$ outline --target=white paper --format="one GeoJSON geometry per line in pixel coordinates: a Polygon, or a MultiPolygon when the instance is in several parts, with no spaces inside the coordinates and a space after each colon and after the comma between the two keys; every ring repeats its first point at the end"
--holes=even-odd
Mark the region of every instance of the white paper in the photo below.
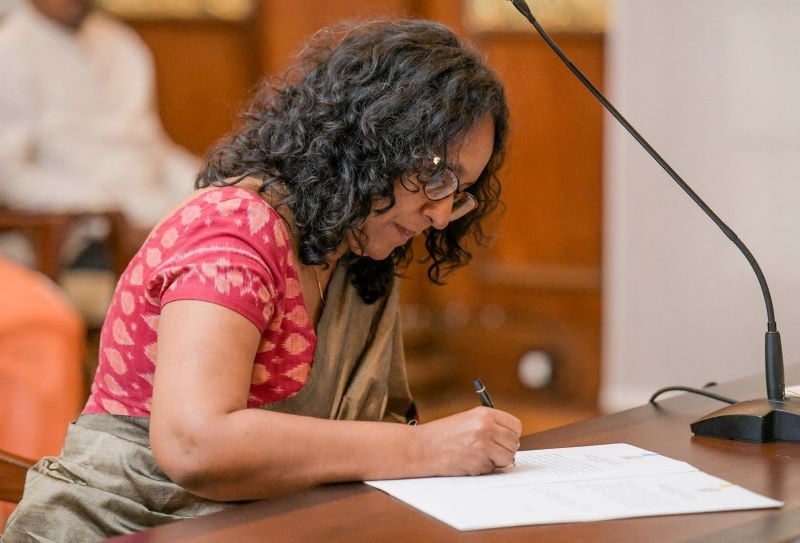
{"type": "Polygon", "coordinates": [[[627,444],[609,444],[592,446],[517,452],[515,466],[489,475],[474,477],[450,477],[371,481],[366,482],[460,531],[523,525],[592,521],[634,517],[779,507],[784,503],[764,497],[700,471],[688,464],[627,444]]]}

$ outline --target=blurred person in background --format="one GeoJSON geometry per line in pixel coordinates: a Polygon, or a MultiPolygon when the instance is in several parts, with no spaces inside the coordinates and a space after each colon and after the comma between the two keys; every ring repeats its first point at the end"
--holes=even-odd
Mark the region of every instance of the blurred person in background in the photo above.
{"type": "MultiPolygon", "coordinates": [[[[95,9],[91,0],[24,0],[0,19],[0,126],[0,207],[33,212],[85,212],[122,211],[131,227],[136,245],[161,216],[191,191],[191,184],[200,162],[192,155],[172,142],[164,131],[156,109],[154,67],[150,52],[132,28],[95,9]]],[[[76,258],[92,240],[104,237],[109,225],[96,220],[77,227],[65,246],[67,264],[76,258]]],[[[21,248],[20,237],[6,234],[0,244],[0,252],[31,264],[29,251],[21,248]]]]}

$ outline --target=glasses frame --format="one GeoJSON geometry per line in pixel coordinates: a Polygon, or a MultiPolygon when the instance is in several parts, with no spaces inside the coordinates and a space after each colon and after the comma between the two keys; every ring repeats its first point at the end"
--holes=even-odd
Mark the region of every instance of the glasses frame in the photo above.
{"type": "MultiPolygon", "coordinates": [[[[442,171],[443,177],[441,184],[434,186],[434,190],[444,186],[443,192],[430,193],[432,180],[422,184],[422,188],[425,195],[430,201],[440,201],[452,195],[454,195],[450,218],[451,222],[461,218],[476,208],[478,203],[476,197],[465,190],[459,190],[460,184],[460,180],[456,173],[446,164],[442,171]],[[446,182],[449,177],[450,183],[446,182]]],[[[438,167],[442,160],[439,156],[435,155],[432,158],[433,166],[438,167]]]]}

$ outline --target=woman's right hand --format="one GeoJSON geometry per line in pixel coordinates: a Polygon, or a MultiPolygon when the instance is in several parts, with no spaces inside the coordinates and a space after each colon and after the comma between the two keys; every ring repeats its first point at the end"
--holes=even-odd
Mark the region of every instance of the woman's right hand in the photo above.
{"type": "Polygon", "coordinates": [[[465,475],[479,475],[489,473],[498,468],[506,467],[513,463],[514,456],[519,447],[519,442],[522,426],[518,418],[503,411],[486,407],[477,407],[468,411],[420,425],[415,428],[425,463],[431,467],[432,475],[450,476],[465,475]]]}

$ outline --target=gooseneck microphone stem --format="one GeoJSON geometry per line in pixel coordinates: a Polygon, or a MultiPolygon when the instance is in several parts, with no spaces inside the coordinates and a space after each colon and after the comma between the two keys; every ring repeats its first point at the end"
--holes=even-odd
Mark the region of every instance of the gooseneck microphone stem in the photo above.
{"type": "Polygon", "coordinates": [[[750,251],[735,234],[702,200],[566,56],[533,16],[525,0],[510,0],[515,7],[530,22],[545,41],[570,70],[589,90],[615,118],[724,233],[745,256],[756,275],[764,297],[767,313],[767,331],[765,337],[765,368],[768,399],[758,399],[738,402],[703,417],[690,424],[694,435],[700,436],[756,442],[779,441],[800,442],[800,401],[794,398],[786,398],[785,393],[782,352],[780,338],[775,319],[772,300],[763,272],[750,251]]]}
{"type": "Polygon", "coordinates": [[[611,114],[652,157],[689,196],[718,226],[745,256],[756,274],[766,303],[768,326],[768,331],[776,331],[777,327],[774,316],[773,304],[767,283],[760,267],[751,252],[738,237],[661,156],[647,141],[608,100],[582,72],[575,66],[534,17],[524,0],[509,0],[517,8],[536,29],[541,36],[573,74],[577,77],[611,114]]]}
{"type": "Polygon", "coordinates": [[[767,330],[765,338],[765,365],[767,380],[767,392],[769,400],[782,401],[785,397],[782,351],[780,337],[774,315],[774,310],[771,295],[764,274],[752,253],[738,237],[661,156],[575,65],[571,61],[539,23],[533,15],[525,0],[509,0],[520,13],[529,21],[544,40],[567,67],[596,98],[605,108],[630,134],[722,231],[744,255],[755,273],[765,301],[767,317],[767,330]]]}

